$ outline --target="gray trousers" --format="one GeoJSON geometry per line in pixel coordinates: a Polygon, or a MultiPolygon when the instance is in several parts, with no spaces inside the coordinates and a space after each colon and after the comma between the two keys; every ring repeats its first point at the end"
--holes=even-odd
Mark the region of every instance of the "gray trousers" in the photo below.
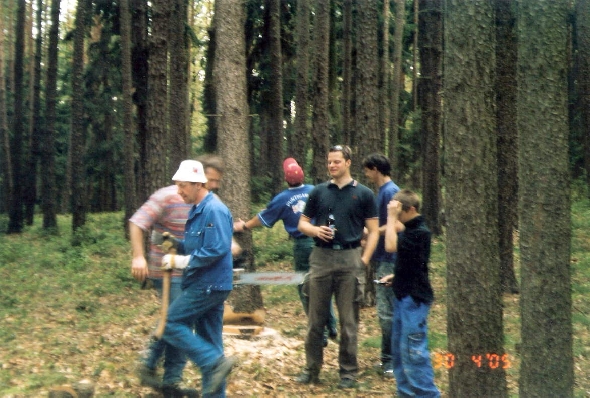
{"type": "Polygon", "coordinates": [[[305,342],[306,356],[306,368],[309,373],[318,374],[323,362],[323,331],[326,325],[330,309],[330,300],[334,294],[339,316],[341,334],[339,352],[340,377],[354,379],[358,371],[357,356],[357,334],[359,318],[359,302],[362,297],[360,293],[364,280],[365,271],[361,259],[362,248],[342,250],[314,247],[310,257],[309,292],[309,305],[308,328],[305,342]]]}

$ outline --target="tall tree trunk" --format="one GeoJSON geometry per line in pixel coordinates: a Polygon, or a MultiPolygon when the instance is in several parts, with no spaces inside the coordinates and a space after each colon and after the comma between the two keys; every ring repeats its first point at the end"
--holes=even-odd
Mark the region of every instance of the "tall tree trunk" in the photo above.
{"type": "MultiPolygon", "coordinates": [[[[249,159],[248,126],[248,114],[249,110],[247,100],[245,35],[244,30],[245,10],[243,1],[227,0],[217,0],[215,4],[216,10],[216,53],[213,76],[216,87],[218,123],[219,132],[218,143],[220,156],[227,161],[224,182],[220,192],[235,218],[247,219],[250,215],[249,201],[242,200],[250,197],[250,163],[244,160],[249,159]]],[[[232,292],[232,303],[236,312],[250,312],[262,306],[262,297],[258,286],[247,286],[232,292]]],[[[246,260],[246,269],[254,271],[254,263],[251,234],[242,234],[237,238],[242,246],[246,260]]]]}
{"type": "Polygon", "coordinates": [[[352,87],[353,62],[352,55],[353,41],[352,36],[352,0],[343,0],[343,32],[342,45],[343,49],[342,78],[342,91],[343,135],[343,143],[347,145],[351,145],[354,128],[354,124],[352,116],[352,106],[353,102],[352,87]]]}
{"type": "Polygon", "coordinates": [[[14,109],[13,134],[10,147],[12,166],[13,182],[8,229],[7,233],[18,233],[22,232],[24,220],[23,203],[23,183],[27,177],[24,171],[23,146],[24,142],[24,118],[19,116],[24,115],[24,83],[23,79],[24,71],[24,47],[26,0],[18,0],[17,7],[15,52],[14,73],[14,109]]]}
{"type": "MultiPolygon", "coordinates": [[[[9,202],[12,197],[13,178],[10,151],[10,141],[8,125],[7,96],[5,70],[5,65],[6,43],[4,31],[4,17],[0,17],[0,130],[1,148],[0,152],[2,161],[1,162],[3,182],[2,186],[4,194],[0,196],[2,203],[0,207],[0,212],[8,211],[10,207],[9,202]]],[[[5,16],[5,10],[4,3],[0,1],[0,15],[5,16]]]]}
{"type": "Polygon", "coordinates": [[[511,0],[495,0],[494,5],[496,13],[496,72],[497,76],[496,85],[496,111],[498,146],[498,200],[499,216],[498,220],[499,232],[500,266],[500,275],[503,292],[510,293],[518,293],[518,286],[514,271],[513,248],[513,234],[518,218],[517,208],[514,204],[518,197],[518,162],[516,98],[517,94],[516,68],[517,56],[517,47],[515,27],[516,22],[512,9],[516,4],[511,0]]]}
{"type": "Polygon", "coordinates": [[[442,234],[442,228],[440,218],[442,196],[441,189],[441,146],[442,124],[442,100],[441,96],[442,86],[442,41],[443,33],[442,10],[442,0],[420,0],[419,8],[420,10],[418,30],[420,61],[420,76],[418,84],[418,102],[421,113],[421,127],[420,132],[422,143],[422,192],[423,198],[422,211],[433,234],[438,235],[442,234]]]}
{"type": "Polygon", "coordinates": [[[269,154],[270,165],[273,165],[272,169],[272,186],[275,194],[281,191],[283,184],[283,174],[281,168],[276,166],[282,164],[284,153],[284,134],[283,118],[284,114],[283,107],[283,82],[281,46],[281,27],[280,0],[267,0],[269,11],[269,20],[270,24],[269,28],[270,74],[270,101],[269,108],[271,112],[270,115],[269,142],[272,149],[269,154]]]}
{"type": "Polygon", "coordinates": [[[52,0],[51,7],[51,24],[48,37],[49,41],[48,48],[46,80],[45,81],[45,127],[41,138],[42,140],[40,161],[43,172],[41,175],[41,204],[43,212],[43,228],[46,230],[57,230],[57,214],[58,206],[57,201],[56,178],[56,135],[55,131],[56,115],[56,93],[57,81],[58,59],[59,22],[60,4],[60,0],[52,0]]]}
{"type": "Polygon", "coordinates": [[[315,10],[314,33],[314,48],[315,52],[314,69],[312,125],[312,139],[313,159],[311,175],[314,184],[326,180],[326,156],[330,142],[329,131],[329,123],[328,108],[329,100],[328,96],[329,62],[329,55],[330,7],[329,1],[321,0],[317,0],[315,10]]]}
{"type": "Polygon", "coordinates": [[[590,0],[577,0],[575,12],[576,16],[576,30],[575,32],[577,44],[577,70],[578,92],[577,111],[579,112],[583,151],[583,164],[586,176],[587,185],[590,186],[590,0]]]}
{"type": "Polygon", "coordinates": [[[190,137],[187,122],[189,110],[188,106],[189,94],[188,70],[189,58],[188,37],[186,33],[186,27],[188,23],[187,0],[174,0],[171,5],[172,9],[169,35],[170,41],[169,45],[170,61],[169,65],[170,75],[169,129],[168,152],[169,163],[168,168],[168,174],[173,173],[182,161],[190,157],[190,137]]]}
{"type": "Polygon", "coordinates": [[[123,218],[126,236],[129,236],[128,225],[127,221],[133,215],[136,208],[136,192],[135,179],[134,160],[136,152],[135,141],[135,127],[133,111],[132,92],[131,42],[131,17],[129,0],[121,0],[120,5],[121,59],[122,96],[123,110],[123,125],[125,141],[124,156],[124,168],[125,172],[124,183],[124,218],[123,218]]]}
{"type": "Polygon", "coordinates": [[[384,146],[388,139],[387,131],[389,126],[390,110],[389,105],[391,76],[390,69],[390,55],[389,40],[390,34],[389,30],[390,14],[390,0],[383,0],[383,12],[382,16],[383,22],[381,34],[382,36],[382,53],[380,59],[380,81],[379,89],[380,93],[379,108],[379,122],[380,140],[384,146]]]}
{"type": "MultiPolygon", "coordinates": [[[[43,8],[41,7],[36,14],[33,11],[33,0],[30,0],[27,6],[26,15],[26,55],[28,81],[27,132],[28,141],[27,146],[28,150],[26,164],[26,172],[28,179],[24,188],[25,224],[32,225],[34,221],[35,207],[37,199],[37,168],[39,160],[39,141],[38,137],[39,131],[36,123],[39,119],[39,103],[40,99],[39,86],[40,78],[39,80],[41,49],[36,44],[37,42],[33,36],[33,30],[35,14],[41,22],[43,8]],[[36,66],[36,56],[37,48],[39,48],[39,67],[36,66]]],[[[38,34],[39,42],[41,42],[42,26],[40,21],[36,29],[38,34]]]]}
{"type": "Polygon", "coordinates": [[[400,133],[400,110],[399,112],[400,95],[403,88],[402,69],[402,60],[403,32],[405,24],[405,0],[395,0],[395,21],[393,63],[394,67],[392,82],[392,90],[391,113],[388,144],[389,143],[388,151],[389,157],[392,167],[392,177],[397,180],[400,176],[399,167],[400,163],[398,150],[400,133]]]}
{"type": "Polygon", "coordinates": [[[297,72],[295,105],[296,103],[295,126],[295,132],[293,140],[293,150],[291,154],[301,165],[305,165],[307,145],[306,144],[309,140],[309,130],[308,126],[309,114],[309,62],[310,40],[310,11],[309,0],[300,0],[297,2],[296,25],[296,33],[297,41],[296,52],[297,72]]]}
{"type": "Polygon", "coordinates": [[[521,397],[573,397],[574,376],[571,285],[570,272],[570,239],[571,235],[570,194],[568,159],[567,82],[568,1],[542,0],[519,0],[518,72],[519,188],[521,271],[521,337],[522,341],[519,391],[521,397]]]}
{"type": "Polygon", "coordinates": [[[207,130],[203,142],[203,149],[207,152],[212,153],[217,151],[217,129],[216,100],[216,93],[212,75],[215,56],[216,41],[215,20],[216,18],[214,14],[208,32],[209,41],[207,45],[205,73],[202,101],[203,111],[207,119],[207,130]]]}
{"type": "Polygon", "coordinates": [[[447,289],[448,345],[450,353],[455,356],[455,366],[449,374],[449,397],[507,397],[507,387],[504,367],[493,368],[487,358],[496,354],[499,362],[504,354],[503,337],[502,298],[499,277],[496,138],[495,139],[494,88],[495,35],[492,3],[484,0],[466,2],[447,2],[445,30],[445,77],[444,84],[446,115],[445,166],[447,223],[447,289]]]}
{"type": "MultiPolygon", "coordinates": [[[[356,73],[357,79],[355,87],[356,93],[356,128],[358,140],[355,144],[356,150],[355,156],[360,160],[370,153],[380,151],[379,114],[378,65],[378,47],[377,43],[378,33],[378,15],[376,2],[358,2],[356,9],[358,21],[356,25],[356,73]]],[[[356,178],[363,176],[362,169],[362,162],[358,161],[354,165],[356,178]]]]}
{"type": "Polygon", "coordinates": [[[168,93],[167,84],[168,75],[167,71],[168,59],[168,28],[170,21],[170,7],[169,0],[154,0],[152,4],[152,17],[151,34],[149,42],[149,59],[148,82],[149,89],[147,106],[148,104],[146,148],[146,163],[147,179],[146,183],[151,193],[169,183],[172,175],[167,175],[166,165],[167,141],[168,136],[167,111],[168,93]]]}
{"type": "MultiPolygon", "coordinates": [[[[72,74],[72,98],[71,125],[70,166],[71,174],[72,228],[74,233],[86,224],[87,202],[86,170],[84,162],[85,145],[86,137],[86,123],[84,119],[84,87],[83,83],[85,30],[86,13],[88,12],[88,0],[78,0],[76,12],[72,74]]],[[[79,244],[78,237],[73,234],[74,244],[79,244]]]]}
{"type": "Polygon", "coordinates": [[[146,170],[147,156],[147,137],[148,133],[147,120],[148,94],[148,53],[147,0],[130,0],[132,24],[131,34],[132,42],[132,72],[134,87],[134,92],[133,97],[136,108],[137,128],[136,142],[138,153],[138,160],[134,166],[136,178],[136,202],[135,209],[139,207],[149,196],[154,191],[150,191],[146,181],[147,174],[146,170]]]}

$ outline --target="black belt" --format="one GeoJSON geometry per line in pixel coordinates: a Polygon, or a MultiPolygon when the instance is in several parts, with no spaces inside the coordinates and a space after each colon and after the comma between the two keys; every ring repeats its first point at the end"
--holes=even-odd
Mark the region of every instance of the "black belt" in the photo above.
{"type": "Polygon", "coordinates": [[[337,244],[338,243],[332,244],[323,244],[321,245],[316,243],[317,248],[318,247],[335,250],[343,250],[352,249],[360,247],[360,242],[351,242],[353,243],[337,244]]]}

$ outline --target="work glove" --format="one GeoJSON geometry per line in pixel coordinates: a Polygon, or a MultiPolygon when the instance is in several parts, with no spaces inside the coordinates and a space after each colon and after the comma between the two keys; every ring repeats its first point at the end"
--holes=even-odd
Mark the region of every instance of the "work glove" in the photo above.
{"type": "Polygon", "coordinates": [[[179,240],[177,239],[168,232],[164,232],[162,235],[162,240],[161,247],[164,252],[170,252],[171,249],[178,249],[179,245],[179,240]]]}
{"type": "Polygon", "coordinates": [[[183,269],[187,267],[190,259],[190,255],[187,256],[171,254],[166,254],[162,259],[162,269],[164,270],[179,269],[183,269]]]}

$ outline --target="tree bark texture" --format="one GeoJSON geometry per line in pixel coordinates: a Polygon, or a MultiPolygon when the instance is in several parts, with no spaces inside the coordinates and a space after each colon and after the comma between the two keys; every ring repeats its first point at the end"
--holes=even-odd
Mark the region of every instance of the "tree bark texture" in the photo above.
{"type": "Polygon", "coordinates": [[[123,126],[125,139],[124,162],[125,175],[124,182],[124,208],[125,212],[124,217],[124,224],[127,236],[129,232],[127,220],[133,215],[136,208],[136,192],[135,179],[134,160],[136,152],[135,141],[135,128],[132,93],[133,89],[132,80],[131,51],[131,21],[130,4],[129,0],[120,0],[121,60],[122,99],[123,107],[123,126]]]}
{"type": "MultiPolygon", "coordinates": [[[[41,173],[41,205],[43,213],[43,228],[47,230],[57,228],[57,215],[58,209],[56,183],[56,134],[55,130],[56,116],[56,98],[58,54],[60,0],[52,0],[51,5],[51,25],[49,29],[47,52],[47,66],[45,84],[45,124],[43,133],[41,137],[42,143],[41,147],[40,163],[43,173],[41,173]]],[[[66,191],[70,192],[70,187],[66,186],[66,191]]],[[[69,199],[69,194],[65,196],[69,199]]]]}
{"type": "MultiPolygon", "coordinates": [[[[216,100],[218,119],[218,140],[219,154],[226,162],[226,170],[224,174],[224,183],[220,191],[221,196],[230,209],[234,218],[248,219],[250,215],[249,201],[251,188],[249,183],[251,174],[248,135],[249,129],[246,76],[246,52],[244,26],[245,14],[244,1],[226,0],[217,0],[215,4],[216,10],[216,54],[213,75],[217,96],[216,100]]],[[[249,312],[260,307],[262,300],[259,286],[249,286],[240,290],[240,300],[232,300],[235,312],[249,312]]],[[[243,248],[246,261],[246,270],[254,271],[254,263],[251,233],[244,233],[236,237],[243,248]]]]}
{"type": "Polygon", "coordinates": [[[148,61],[147,8],[147,1],[143,0],[130,0],[131,11],[132,69],[132,73],[134,88],[133,98],[136,109],[137,128],[136,141],[138,157],[134,167],[136,176],[136,204],[135,208],[138,208],[149,196],[152,193],[146,183],[147,137],[148,73],[149,66],[148,61]]]}
{"type": "Polygon", "coordinates": [[[353,97],[352,92],[352,74],[353,66],[352,53],[353,49],[352,30],[352,0],[343,0],[343,32],[342,45],[343,49],[342,84],[342,105],[343,143],[347,145],[351,145],[354,128],[354,124],[352,116],[353,97]]]}
{"type": "Polygon", "coordinates": [[[149,40],[148,100],[147,104],[148,108],[146,147],[146,170],[147,178],[145,182],[150,193],[170,183],[172,174],[168,175],[166,158],[168,133],[167,123],[168,107],[168,73],[167,69],[168,61],[168,31],[170,20],[170,0],[154,0],[152,4],[152,19],[151,34],[149,40]]]}
{"type": "Polygon", "coordinates": [[[577,44],[577,68],[578,94],[577,109],[580,115],[580,122],[583,150],[583,164],[586,176],[586,182],[590,187],[590,0],[577,0],[575,12],[576,18],[576,30],[575,32],[577,44]]]}
{"type": "MultiPolygon", "coordinates": [[[[84,158],[86,139],[86,123],[84,119],[84,84],[83,86],[85,29],[86,14],[89,6],[88,0],[78,0],[76,12],[72,74],[72,104],[71,119],[70,160],[72,216],[72,230],[75,232],[85,225],[87,209],[87,195],[86,176],[84,158]]],[[[76,234],[73,234],[74,243],[77,243],[77,239],[76,234]]]]}
{"type": "Polygon", "coordinates": [[[23,184],[26,177],[24,171],[23,148],[25,135],[24,130],[24,111],[24,50],[25,22],[26,0],[18,0],[17,6],[15,39],[14,78],[14,108],[13,133],[10,147],[12,167],[13,184],[9,216],[8,233],[18,233],[22,232],[24,222],[23,195],[23,184]]]}
{"type": "Polygon", "coordinates": [[[496,109],[498,152],[498,200],[499,216],[498,221],[499,231],[500,275],[503,292],[510,293],[518,293],[518,286],[514,272],[513,239],[513,233],[518,221],[517,206],[513,205],[518,201],[518,157],[516,100],[517,96],[516,65],[517,60],[516,19],[514,14],[515,2],[510,0],[495,0],[494,5],[496,13],[496,36],[497,40],[496,51],[496,109]]]}
{"type": "Polygon", "coordinates": [[[571,218],[570,213],[570,181],[568,169],[567,54],[569,0],[524,0],[519,2],[518,49],[518,63],[519,195],[521,270],[521,336],[522,340],[519,391],[521,397],[572,397],[574,384],[570,258],[571,218]]]}
{"type": "Polygon", "coordinates": [[[295,131],[292,143],[293,150],[291,154],[301,165],[305,164],[307,148],[307,142],[309,142],[309,130],[308,126],[309,116],[309,72],[310,26],[310,11],[309,0],[300,0],[297,2],[296,27],[296,33],[297,41],[296,52],[297,72],[295,105],[296,103],[295,126],[295,131]]]}
{"type": "Polygon", "coordinates": [[[167,153],[169,158],[168,174],[174,173],[182,161],[190,157],[190,135],[188,127],[189,107],[189,89],[188,72],[189,56],[188,37],[186,32],[188,23],[187,0],[173,0],[171,4],[171,12],[169,38],[169,69],[170,73],[169,82],[169,136],[167,153]]]}
{"type": "Polygon", "coordinates": [[[355,160],[352,164],[354,177],[364,179],[361,160],[368,154],[380,151],[381,147],[379,129],[379,106],[378,73],[378,47],[377,43],[378,35],[378,15],[376,2],[358,1],[356,9],[357,14],[356,33],[356,72],[357,78],[355,86],[356,94],[356,126],[357,140],[355,144],[355,160]]]}
{"type": "Polygon", "coordinates": [[[494,93],[495,45],[494,14],[491,2],[483,0],[465,1],[448,0],[445,12],[445,79],[444,84],[446,115],[445,140],[445,177],[446,183],[445,200],[447,212],[447,277],[448,349],[455,359],[455,365],[449,373],[449,397],[507,397],[507,388],[504,368],[487,366],[487,355],[496,355],[500,358],[504,355],[503,338],[502,300],[499,278],[496,139],[495,128],[494,93]],[[483,359],[481,368],[471,359],[475,356],[483,359]]]}
{"type": "Polygon", "coordinates": [[[420,9],[418,30],[420,59],[420,76],[418,84],[418,104],[421,114],[422,168],[422,192],[423,198],[422,211],[433,234],[438,235],[442,234],[440,215],[442,206],[441,177],[441,155],[442,117],[442,73],[443,51],[442,42],[443,32],[442,9],[442,0],[420,0],[419,9],[420,9]]]}
{"type": "Polygon", "coordinates": [[[394,33],[393,70],[392,82],[391,105],[391,115],[389,123],[388,156],[392,166],[392,177],[397,180],[400,176],[399,167],[399,153],[398,148],[399,144],[400,124],[400,114],[399,110],[400,96],[403,87],[401,59],[403,42],[403,33],[405,22],[405,4],[403,0],[395,0],[395,29],[394,33]]]}
{"type": "Polygon", "coordinates": [[[268,0],[269,12],[269,22],[270,88],[270,116],[269,140],[270,148],[269,157],[271,168],[272,186],[275,194],[281,191],[283,186],[283,173],[281,167],[277,166],[282,164],[284,153],[284,135],[285,135],[283,123],[284,118],[283,101],[283,78],[282,67],[283,69],[281,42],[281,21],[280,4],[281,0],[268,0]]]}
{"type": "MultiPolygon", "coordinates": [[[[12,168],[10,152],[10,143],[8,123],[6,79],[5,70],[5,49],[7,45],[6,36],[4,32],[4,18],[0,18],[0,119],[1,157],[2,176],[3,176],[2,186],[4,193],[0,199],[2,200],[2,211],[9,212],[9,203],[12,197],[12,189],[13,185],[12,168]]],[[[0,14],[4,16],[5,8],[4,4],[0,2],[0,14]]]]}
{"type": "Polygon", "coordinates": [[[323,0],[317,0],[315,10],[314,35],[314,48],[315,52],[314,69],[314,80],[312,94],[313,101],[312,124],[312,139],[313,159],[311,177],[314,184],[326,180],[326,158],[330,143],[330,131],[328,110],[329,100],[329,69],[328,71],[329,61],[330,2],[323,0]]]}

